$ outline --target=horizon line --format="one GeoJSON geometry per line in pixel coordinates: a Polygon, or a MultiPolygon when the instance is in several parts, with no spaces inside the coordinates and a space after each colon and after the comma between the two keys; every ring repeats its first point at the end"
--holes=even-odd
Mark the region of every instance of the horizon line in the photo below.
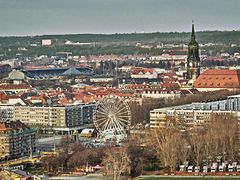
{"type": "MultiPolygon", "coordinates": [[[[58,33],[42,34],[20,35],[0,35],[1,39],[3,37],[30,37],[45,36],[49,36],[54,35],[52,36],[65,35],[98,35],[116,35],[133,34],[146,34],[163,33],[191,33],[191,31],[161,31],[163,32],[157,31],[151,31],[147,32],[141,31],[143,32],[124,32],[106,33],[99,33],[91,32],[73,33],[58,33]]],[[[239,32],[240,30],[240,29],[238,30],[205,30],[195,31],[195,33],[208,32],[239,32]]]]}

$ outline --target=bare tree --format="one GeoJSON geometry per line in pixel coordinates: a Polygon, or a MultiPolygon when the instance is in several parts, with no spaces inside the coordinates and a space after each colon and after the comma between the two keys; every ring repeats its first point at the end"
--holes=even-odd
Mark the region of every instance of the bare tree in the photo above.
{"type": "Polygon", "coordinates": [[[182,152],[186,151],[183,149],[186,148],[186,144],[181,135],[176,129],[171,127],[172,128],[160,128],[152,130],[150,134],[148,143],[153,147],[159,156],[160,161],[161,160],[163,167],[169,167],[171,172],[176,169],[177,164],[180,160],[181,158],[180,156],[185,153],[182,152]]]}
{"type": "Polygon", "coordinates": [[[130,158],[128,154],[128,147],[126,146],[122,147],[116,147],[107,149],[106,154],[105,158],[104,156],[103,163],[105,168],[105,172],[108,174],[113,174],[114,180],[119,180],[121,176],[123,173],[127,173],[127,175],[130,171],[130,158]]]}
{"type": "Polygon", "coordinates": [[[194,161],[197,166],[199,166],[201,162],[205,159],[205,142],[206,142],[203,135],[204,132],[200,131],[195,131],[191,132],[189,139],[189,141],[191,148],[191,157],[194,161]]]}
{"type": "Polygon", "coordinates": [[[235,116],[223,115],[214,115],[209,125],[208,123],[206,134],[205,133],[204,137],[206,140],[206,149],[207,155],[213,157],[211,158],[215,158],[218,156],[222,156],[224,160],[227,156],[228,160],[234,160],[238,154],[239,144],[239,132],[238,121],[236,117],[235,116]]]}

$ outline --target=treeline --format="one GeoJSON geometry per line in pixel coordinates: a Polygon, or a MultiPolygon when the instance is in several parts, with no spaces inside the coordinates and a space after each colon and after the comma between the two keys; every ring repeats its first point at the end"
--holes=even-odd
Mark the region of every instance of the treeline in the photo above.
{"type": "MultiPolygon", "coordinates": [[[[26,48],[28,50],[18,50],[20,46],[8,47],[0,47],[0,54],[4,54],[6,56],[12,57],[16,56],[17,53],[19,57],[23,56],[38,56],[43,55],[54,56],[59,52],[72,52],[73,55],[89,56],[90,55],[102,55],[109,54],[107,55],[114,54],[120,55],[137,54],[147,54],[151,51],[148,49],[143,49],[139,47],[133,46],[104,46],[106,47],[98,46],[93,47],[85,46],[75,46],[65,45],[61,46],[60,45],[56,46],[40,46],[32,47],[30,46],[26,48]]],[[[152,51],[155,52],[155,50],[152,51]]]]}
{"type": "MultiPolygon", "coordinates": [[[[163,53],[161,49],[156,48],[156,45],[162,43],[164,44],[169,43],[178,44],[182,43],[187,44],[190,39],[190,33],[183,32],[181,33],[177,32],[173,32],[165,33],[155,32],[157,33],[143,33],[121,34],[112,34],[108,35],[104,34],[87,34],[65,35],[49,35],[37,36],[15,37],[0,37],[0,54],[8,58],[19,56],[27,56],[52,55],[56,55],[56,52],[60,52],[64,51],[68,52],[72,52],[73,55],[82,55],[86,56],[91,55],[116,54],[120,55],[135,54],[141,54],[158,55],[163,53]],[[67,40],[74,42],[81,42],[85,43],[88,42],[93,43],[90,45],[83,46],[71,45],[64,45],[67,40]],[[52,39],[52,45],[45,47],[40,44],[43,39],[52,39]],[[147,43],[153,45],[153,48],[143,48],[134,46],[138,43],[147,43]]],[[[202,32],[197,32],[197,41],[202,44],[211,43],[219,44],[214,46],[209,47],[202,53],[210,55],[216,55],[220,52],[228,52],[232,54],[240,51],[240,46],[230,46],[233,44],[240,45],[240,31],[204,31],[202,32]]],[[[175,52],[175,54],[181,53],[183,52],[175,52]]]]}
{"type": "MultiPolygon", "coordinates": [[[[33,44],[33,43],[40,44],[42,39],[52,39],[55,43],[59,44],[60,43],[65,42],[65,40],[69,40],[75,42],[90,42],[109,43],[113,42],[118,43],[134,43],[138,42],[149,43],[160,43],[158,42],[167,43],[185,43],[189,42],[190,32],[156,32],[154,33],[137,33],[115,34],[79,34],[67,35],[69,34],[63,35],[48,35],[36,36],[14,37],[0,37],[0,44],[3,46],[9,46],[21,45],[23,46],[33,44]]],[[[197,38],[200,43],[225,43],[223,44],[233,43],[240,44],[240,31],[202,31],[200,32],[196,32],[197,38]]]]}

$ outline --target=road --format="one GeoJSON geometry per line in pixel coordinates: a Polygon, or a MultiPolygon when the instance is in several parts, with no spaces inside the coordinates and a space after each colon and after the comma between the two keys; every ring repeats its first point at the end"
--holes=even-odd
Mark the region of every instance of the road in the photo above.
{"type": "Polygon", "coordinates": [[[49,180],[113,180],[113,178],[111,177],[106,177],[100,174],[88,174],[90,175],[78,177],[74,176],[76,177],[72,176],[72,177],[67,176],[63,176],[53,177],[49,178],[49,180]]]}

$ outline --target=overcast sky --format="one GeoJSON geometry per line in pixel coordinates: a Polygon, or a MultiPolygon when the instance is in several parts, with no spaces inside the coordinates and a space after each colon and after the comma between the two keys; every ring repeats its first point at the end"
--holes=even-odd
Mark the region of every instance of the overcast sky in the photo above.
{"type": "Polygon", "coordinates": [[[0,36],[11,35],[31,35],[54,34],[90,33],[113,33],[136,32],[155,32],[184,31],[191,31],[191,20],[194,19],[197,31],[206,30],[240,30],[240,0],[0,0],[0,36]]]}

